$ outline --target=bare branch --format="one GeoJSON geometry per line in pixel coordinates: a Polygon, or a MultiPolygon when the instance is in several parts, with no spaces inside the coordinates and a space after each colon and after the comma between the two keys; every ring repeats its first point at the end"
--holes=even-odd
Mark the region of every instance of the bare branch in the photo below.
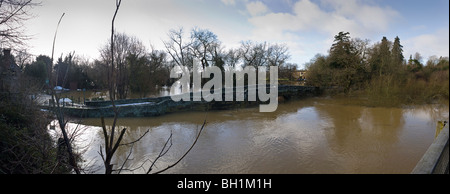
{"type": "Polygon", "coordinates": [[[173,135],[172,130],[168,139],[167,139],[164,145],[156,159],[153,161],[147,172],[147,174],[149,174],[153,168],[153,167],[158,160],[167,153],[172,146],[173,145],[172,143],[172,139],[173,135]],[[170,144],[168,148],[166,148],[168,143],[170,142],[170,144]]]}
{"type": "Polygon", "coordinates": [[[120,174],[124,167],[126,163],[129,159],[130,155],[131,156],[133,148],[133,146],[131,146],[129,153],[126,158],[118,172],[118,174],[120,174]]]}
{"type": "Polygon", "coordinates": [[[103,133],[104,134],[105,144],[106,147],[105,148],[106,153],[109,153],[109,148],[108,144],[109,146],[108,135],[106,129],[105,120],[104,122],[104,117],[101,117],[101,121],[103,133]]]}
{"type": "MultiPolygon", "coordinates": [[[[163,169],[159,171],[152,173],[154,174],[158,174],[164,172],[169,169],[172,168],[178,164],[181,160],[185,158],[186,155],[190,152],[197,142],[203,130],[206,125],[207,121],[206,123],[206,117],[204,121],[204,122],[195,140],[191,146],[185,153],[181,158],[171,165],[170,165],[163,169]]],[[[151,167],[147,173],[148,174],[150,173],[151,169],[151,167]]],[[[167,142],[166,143],[167,145],[167,142]]]]}
{"type": "Polygon", "coordinates": [[[10,47],[21,46],[25,46],[25,41],[31,38],[23,32],[25,27],[24,22],[32,17],[29,13],[27,9],[36,6],[40,3],[34,3],[30,0],[12,0],[4,1],[2,0],[0,4],[0,44],[5,44],[10,47]]]}
{"type": "Polygon", "coordinates": [[[52,64],[53,62],[54,50],[56,39],[59,26],[61,21],[65,14],[66,13],[63,13],[60,18],[57,24],[57,27],[55,31],[53,42],[52,51],[51,58],[52,64]]]}
{"type": "Polygon", "coordinates": [[[132,145],[137,142],[141,140],[149,131],[149,129],[147,129],[147,131],[137,139],[134,141],[128,143],[120,144],[120,146],[123,146],[132,145]]]}

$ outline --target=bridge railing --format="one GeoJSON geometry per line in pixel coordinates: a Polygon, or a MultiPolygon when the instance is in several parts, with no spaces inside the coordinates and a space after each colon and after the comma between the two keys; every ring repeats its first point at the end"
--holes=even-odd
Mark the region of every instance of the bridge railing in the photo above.
{"type": "Polygon", "coordinates": [[[429,148],[421,159],[411,173],[414,174],[449,174],[449,128],[447,125],[440,133],[429,148]]]}

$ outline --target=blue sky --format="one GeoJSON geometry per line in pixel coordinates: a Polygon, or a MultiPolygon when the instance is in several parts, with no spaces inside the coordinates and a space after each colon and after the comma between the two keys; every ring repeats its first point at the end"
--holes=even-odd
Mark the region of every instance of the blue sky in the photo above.
{"type": "MultiPolygon", "coordinates": [[[[171,29],[184,28],[186,32],[195,27],[208,29],[215,33],[226,49],[238,47],[240,42],[245,40],[264,41],[275,43],[284,43],[289,47],[291,56],[290,62],[296,63],[302,68],[303,64],[311,60],[317,53],[326,54],[333,41],[333,37],[340,31],[348,31],[353,38],[369,39],[372,44],[378,42],[385,36],[391,41],[398,35],[404,48],[404,55],[408,57],[418,51],[426,60],[430,55],[449,56],[449,0],[286,0],[123,0],[116,22],[116,29],[121,32],[136,36],[149,48],[151,43],[156,49],[164,49],[162,41],[167,39],[167,32],[171,29]]],[[[64,55],[71,52],[93,59],[99,57],[99,48],[106,43],[110,34],[110,25],[115,6],[115,0],[98,0],[94,1],[84,0],[42,0],[42,5],[31,10],[36,17],[28,21],[27,30],[34,37],[29,42],[31,53],[50,55],[53,37],[57,22],[62,13],[66,14],[60,26],[55,51],[56,56],[64,55]]]]}

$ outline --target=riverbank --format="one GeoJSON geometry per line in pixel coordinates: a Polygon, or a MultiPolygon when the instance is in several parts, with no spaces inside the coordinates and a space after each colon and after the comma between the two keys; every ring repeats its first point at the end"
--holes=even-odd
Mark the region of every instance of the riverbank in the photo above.
{"type": "Polygon", "coordinates": [[[384,75],[373,79],[361,85],[361,87],[346,91],[338,87],[323,89],[323,95],[333,97],[342,97],[358,99],[354,102],[364,106],[377,107],[399,107],[432,104],[440,104],[449,106],[449,70],[437,72],[427,80],[416,78],[415,76],[397,77],[394,75],[384,75]]]}
{"type": "Polygon", "coordinates": [[[441,98],[424,99],[422,100],[412,98],[408,96],[402,96],[400,95],[396,96],[392,96],[372,95],[367,91],[363,90],[359,91],[355,91],[348,93],[340,93],[333,91],[327,90],[323,90],[323,94],[319,97],[341,99],[346,98],[349,105],[356,105],[370,107],[376,107],[383,108],[381,107],[390,108],[403,108],[419,106],[428,105],[436,105],[445,106],[449,107],[449,99],[441,98]]]}

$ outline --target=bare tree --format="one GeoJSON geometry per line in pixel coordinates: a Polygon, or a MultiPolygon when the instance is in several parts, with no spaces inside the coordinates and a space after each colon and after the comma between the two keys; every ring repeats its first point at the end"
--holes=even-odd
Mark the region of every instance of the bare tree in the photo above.
{"type": "Polygon", "coordinates": [[[270,44],[266,42],[260,43],[255,42],[251,41],[243,41],[239,50],[239,54],[242,59],[245,66],[252,66],[256,68],[259,66],[280,66],[284,64],[290,57],[288,50],[288,47],[284,44],[270,44]]]}
{"type": "Polygon", "coordinates": [[[33,55],[26,50],[28,49],[20,49],[15,52],[15,61],[20,68],[20,69],[24,70],[26,65],[27,64],[31,64],[32,62],[33,55]]]}
{"type": "Polygon", "coordinates": [[[114,38],[114,47],[112,51],[110,43],[106,44],[100,51],[102,57],[104,62],[112,65],[109,72],[110,76],[108,77],[115,83],[111,83],[113,87],[112,93],[115,93],[115,97],[119,99],[125,99],[128,95],[129,89],[128,85],[129,79],[129,68],[127,64],[126,60],[128,56],[132,55],[137,58],[145,56],[147,50],[141,41],[136,37],[127,35],[126,33],[114,33],[113,40],[114,38]]]}
{"type": "Polygon", "coordinates": [[[267,50],[267,44],[266,42],[262,43],[256,43],[252,41],[243,41],[242,43],[241,41],[241,46],[239,52],[241,57],[243,61],[243,65],[244,67],[248,66],[252,66],[256,68],[258,68],[258,66],[266,66],[268,61],[267,60],[267,54],[266,48],[267,50]]]}
{"type": "Polygon", "coordinates": [[[229,49],[225,56],[225,63],[229,66],[233,68],[235,68],[238,63],[239,63],[241,59],[239,54],[239,49],[229,49]]]}
{"type": "MultiPolygon", "coordinates": [[[[121,0],[116,0],[116,7],[112,21],[110,49],[110,72],[108,77],[109,87],[109,92],[110,98],[113,108],[115,115],[112,126],[111,131],[109,137],[105,127],[103,127],[104,136],[105,140],[105,152],[106,156],[104,156],[102,152],[102,148],[100,145],[100,154],[103,160],[105,168],[105,174],[112,174],[113,165],[111,164],[111,160],[126,130],[124,127],[119,138],[115,144],[114,143],[115,129],[119,112],[115,104],[115,96],[116,74],[116,70],[114,60],[115,59],[114,54],[115,43],[114,38],[114,23],[121,4],[121,0]]],[[[103,119],[102,120],[102,126],[105,126],[103,119]]]]}
{"type": "Polygon", "coordinates": [[[24,22],[33,17],[29,12],[29,9],[35,6],[39,5],[39,3],[35,3],[30,0],[0,0],[0,45],[4,47],[12,47],[23,46],[25,43],[30,37],[23,32],[25,27],[24,22]]]}
{"type": "Polygon", "coordinates": [[[209,62],[214,62],[214,59],[217,58],[217,54],[218,56],[217,50],[220,49],[220,42],[217,38],[217,35],[210,31],[205,29],[194,28],[191,33],[191,38],[192,42],[191,44],[191,48],[194,54],[197,58],[201,59],[202,67],[204,68],[210,66],[209,62]]]}
{"type": "Polygon", "coordinates": [[[290,57],[290,56],[288,52],[288,47],[284,44],[273,44],[268,46],[266,53],[268,60],[268,65],[271,66],[281,66],[286,63],[286,62],[290,57]]]}
{"type": "Polygon", "coordinates": [[[179,28],[178,30],[170,30],[168,34],[168,36],[170,40],[168,41],[163,41],[164,44],[168,54],[169,54],[177,66],[185,66],[189,68],[191,70],[193,66],[192,61],[193,54],[191,53],[189,48],[191,43],[187,42],[185,42],[183,28],[179,28]]]}

